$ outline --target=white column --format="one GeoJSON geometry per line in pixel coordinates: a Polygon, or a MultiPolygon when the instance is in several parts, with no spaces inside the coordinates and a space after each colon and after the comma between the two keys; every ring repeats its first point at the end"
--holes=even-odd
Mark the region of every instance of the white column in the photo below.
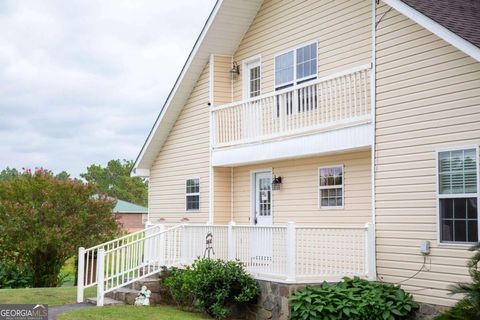
{"type": "MultiPolygon", "coordinates": [[[[97,273],[96,271],[97,277],[97,306],[103,306],[104,302],[104,266],[105,250],[103,249],[99,249],[97,253],[97,273]]],[[[127,259],[129,258],[131,257],[127,257],[127,259]]]]}
{"type": "Polygon", "coordinates": [[[367,276],[369,280],[376,280],[376,272],[375,249],[375,229],[373,223],[367,223],[365,227],[366,227],[365,236],[365,247],[366,245],[365,251],[366,255],[365,260],[365,269],[367,276]]]}
{"type": "Polygon", "coordinates": [[[78,254],[77,275],[77,303],[82,303],[84,300],[84,283],[85,261],[85,248],[81,246],[78,250],[78,254]]]}
{"type": "Polygon", "coordinates": [[[286,261],[287,263],[286,269],[287,273],[287,281],[292,282],[296,281],[296,231],[295,222],[288,222],[286,233],[286,239],[287,257],[286,261]]]}
{"type": "Polygon", "coordinates": [[[231,221],[228,226],[227,241],[227,252],[228,260],[235,260],[236,253],[235,252],[235,245],[234,230],[235,222],[233,221],[231,221]]]}

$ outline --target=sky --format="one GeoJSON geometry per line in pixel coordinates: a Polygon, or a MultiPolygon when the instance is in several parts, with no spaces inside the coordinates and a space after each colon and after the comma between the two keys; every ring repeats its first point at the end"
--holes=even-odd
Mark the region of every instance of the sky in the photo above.
{"type": "Polygon", "coordinates": [[[180,71],[214,4],[214,0],[68,0],[0,0],[0,171],[6,167],[21,169],[41,167],[57,172],[64,170],[75,176],[86,171],[87,166],[94,163],[104,165],[111,159],[135,159],[180,71]]]}

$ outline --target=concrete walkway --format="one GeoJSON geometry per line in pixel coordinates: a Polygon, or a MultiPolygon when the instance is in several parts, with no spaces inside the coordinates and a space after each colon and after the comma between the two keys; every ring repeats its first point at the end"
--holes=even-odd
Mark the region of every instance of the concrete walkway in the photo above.
{"type": "Polygon", "coordinates": [[[48,319],[51,320],[55,320],[57,319],[57,315],[66,311],[78,309],[82,308],[95,307],[94,305],[86,303],[78,303],[76,304],[71,304],[59,306],[51,307],[49,307],[48,314],[48,319]]]}

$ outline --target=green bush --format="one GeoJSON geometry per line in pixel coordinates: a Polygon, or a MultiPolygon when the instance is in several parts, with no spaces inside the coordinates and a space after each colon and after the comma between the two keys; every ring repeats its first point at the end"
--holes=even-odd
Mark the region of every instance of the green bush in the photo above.
{"type": "Polygon", "coordinates": [[[167,288],[170,295],[174,302],[180,307],[188,309],[193,309],[195,300],[193,294],[191,290],[192,286],[192,270],[189,266],[185,269],[179,269],[175,268],[167,269],[165,267],[162,271],[162,275],[160,281],[160,285],[167,288]]]}
{"type": "Polygon", "coordinates": [[[14,263],[0,262],[0,288],[20,288],[31,287],[33,283],[32,273],[25,267],[18,265],[14,263]]]}
{"type": "Polygon", "coordinates": [[[463,294],[464,296],[453,308],[436,318],[438,320],[453,320],[462,319],[469,320],[480,319],[480,272],[479,268],[480,258],[480,244],[476,244],[469,249],[475,253],[470,259],[467,265],[469,269],[469,273],[472,280],[470,283],[460,283],[451,287],[451,294],[463,294]]]}
{"type": "Polygon", "coordinates": [[[181,270],[176,269],[170,270],[170,276],[163,280],[163,284],[168,287],[175,301],[182,306],[187,306],[194,305],[209,315],[218,319],[223,319],[229,316],[229,307],[233,304],[243,304],[252,301],[261,292],[258,284],[245,270],[241,262],[235,261],[230,261],[207,259],[200,259],[195,261],[192,266],[181,270]]]}
{"type": "Polygon", "coordinates": [[[385,320],[406,319],[418,306],[412,299],[411,294],[407,293],[398,286],[368,281],[357,277],[353,278],[354,279],[345,277],[342,281],[336,284],[329,284],[325,282],[318,287],[308,287],[295,293],[291,296],[292,308],[291,319],[316,319],[335,320],[340,319],[363,320],[374,320],[381,319],[385,320]]]}

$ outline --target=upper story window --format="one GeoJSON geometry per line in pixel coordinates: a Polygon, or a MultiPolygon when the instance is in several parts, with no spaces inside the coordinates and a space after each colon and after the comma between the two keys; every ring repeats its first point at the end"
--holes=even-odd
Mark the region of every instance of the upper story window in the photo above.
{"type": "Polygon", "coordinates": [[[200,190],[199,178],[193,178],[191,179],[187,179],[186,182],[186,209],[187,211],[194,210],[199,210],[200,190]]]}
{"type": "Polygon", "coordinates": [[[440,227],[440,242],[472,243],[478,241],[478,199],[479,195],[478,188],[478,152],[476,148],[445,151],[438,152],[438,192],[440,227]]]}
{"type": "Polygon", "coordinates": [[[316,78],[317,74],[317,43],[315,42],[289,51],[276,56],[275,59],[275,89],[281,89],[296,84],[316,78]]]}
{"type": "Polygon", "coordinates": [[[343,193],[344,185],[343,170],[343,166],[334,166],[332,167],[321,167],[319,170],[319,192],[320,208],[343,208],[343,193]]]}

